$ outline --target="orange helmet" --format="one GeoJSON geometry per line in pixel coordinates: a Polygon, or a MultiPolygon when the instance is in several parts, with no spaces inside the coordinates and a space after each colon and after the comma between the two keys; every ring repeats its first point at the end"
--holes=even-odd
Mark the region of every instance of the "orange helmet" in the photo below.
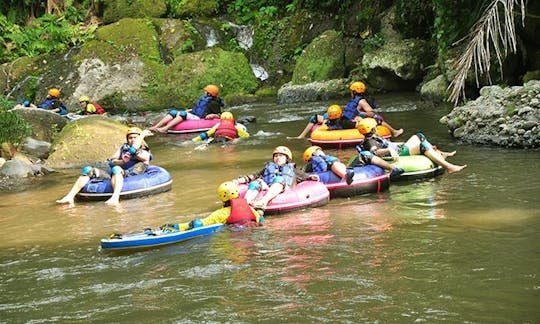
{"type": "Polygon", "coordinates": [[[277,153],[280,153],[286,155],[289,160],[292,160],[292,153],[290,149],[288,147],[284,146],[279,146],[275,148],[272,154],[273,155],[277,153]]]}
{"type": "Polygon", "coordinates": [[[350,90],[355,92],[358,93],[363,93],[366,91],[366,87],[364,83],[359,81],[352,83],[350,87],[350,90]]]}
{"type": "Polygon", "coordinates": [[[215,85],[210,85],[212,84],[205,86],[204,90],[212,96],[216,98],[219,92],[219,87],[215,85]]]}
{"type": "Polygon", "coordinates": [[[233,114],[230,112],[223,112],[220,117],[223,120],[228,119],[233,120],[234,118],[233,114]]]}
{"type": "Polygon", "coordinates": [[[337,119],[341,117],[342,115],[342,110],[340,106],[338,105],[331,105],[327,110],[328,118],[331,119],[337,119]]]}
{"type": "Polygon", "coordinates": [[[304,151],[303,156],[303,160],[306,162],[308,162],[311,158],[314,152],[318,150],[321,150],[321,147],[317,146],[311,146],[304,151]]]}
{"type": "Polygon", "coordinates": [[[52,88],[48,90],[48,95],[52,97],[59,98],[60,94],[60,90],[56,88],[52,88]]]}
{"type": "Polygon", "coordinates": [[[371,118],[364,118],[358,123],[357,128],[361,134],[365,135],[371,133],[374,129],[375,131],[377,126],[377,122],[375,119],[371,118]]]}

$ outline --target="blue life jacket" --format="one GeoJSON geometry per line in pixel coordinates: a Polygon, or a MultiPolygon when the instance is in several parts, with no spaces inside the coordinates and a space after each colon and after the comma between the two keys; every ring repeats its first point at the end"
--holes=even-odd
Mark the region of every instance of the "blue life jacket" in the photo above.
{"type": "Polygon", "coordinates": [[[271,161],[266,164],[263,176],[264,181],[268,184],[272,184],[274,177],[278,176],[282,176],[285,180],[285,182],[288,186],[292,186],[295,180],[296,175],[295,174],[295,163],[289,162],[283,166],[279,166],[272,161],[271,161]]]}
{"type": "Polygon", "coordinates": [[[220,106],[224,105],[221,99],[216,97],[216,98],[213,97],[209,95],[205,95],[201,96],[196,104],[192,109],[191,113],[198,116],[199,118],[203,119],[207,115],[207,111],[209,102],[213,100],[217,100],[220,106]]]}
{"type": "Polygon", "coordinates": [[[328,157],[329,156],[313,156],[311,159],[311,166],[312,172],[318,173],[328,171],[329,164],[328,157]]]}
{"type": "MultiPolygon", "coordinates": [[[[121,166],[124,170],[128,170],[132,168],[135,164],[140,162],[142,161],[138,160],[134,154],[130,154],[130,160],[126,163],[125,163],[121,166]]],[[[131,147],[128,143],[124,143],[121,148],[120,151],[119,159],[122,159],[122,156],[124,156],[124,154],[129,153],[131,147]]],[[[150,152],[150,160],[154,159],[153,158],[152,154],[150,152]]],[[[147,147],[141,147],[141,149],[144,149],[149,151],[147,147]]]]}
{"type": "Polygon", "coordinates": [[[39,105],[37,107],[42,109],[51,110],[58,108],[61,110],[57,113],[61,115],[66,115],[67,113],[67,107],[61,102],[56,98],[46,98],[44,102],[43,102],[39,105]]]}
{"type": "Polygon", "coordinates": [[[352,99],[347,104],[343,113],[344,117],[350,120],[354,118],[358,113],[358,109],[357,109],[359,101],[366,98],[362,95],[358,95],[352,99]]]}

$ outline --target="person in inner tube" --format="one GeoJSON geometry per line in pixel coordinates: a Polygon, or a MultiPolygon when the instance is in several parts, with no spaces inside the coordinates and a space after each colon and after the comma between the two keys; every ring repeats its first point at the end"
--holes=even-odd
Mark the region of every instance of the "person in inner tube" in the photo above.
{"type": "Polygon", "coordinates": [[[452,156],[457,152],[446,152],[439,150],[427,140],[424,134],[420,132],[412,136],[404,143],[400,144],[392,142],[375,134],[377,123],[373,118],[365,118],[359,122],[358,128],[359,132],[365,136],[365,140],[362,144],[362,150],[371,152],[371,153],[380,157],[389,156],[396,162],[400,156],[417,155],[424,155],[438,165],[446,169],[448,173],[452,173],[459,172],[468,165],[459,166],[446,161],[447,157],[452,156]]]}
{"type": "Polygon", "coordinates": [[[236,123],[236,122],[232,113],[227,111],[222,113],[220,117],[221,121],[210,129],[208,131],[200,133],[198,136],[194,137],[191,141],[196,143],[211,138],[213,138],[215,142],[226,142],[231,141],[237,138],[246,138],[251,137],[244,125],[236,123]]]}
{"type": "Polygon", "coordinates": [[[202,219],[195,219],[189,222],[181,223],[164,224],[159,228],[164,232],[173,232],[184,231],[203,226],[215,224],[225,224],[237,226],[242,226],[261,225],[264,221],[264,217],[257,212],[253,207],[249,206],[245,199],[239,197],[239,190],[237,184],[231,181],[221,183],[217,191],[219,199],[223,202],[223,207],[213,212],[208,216],[202,219]]]}
{"type": "Polygon", "coordinates": [[[255,208],[264,210],[269,202],[281,193],[288,187],[292,187],[295,183],[309,179],[319,181],[318,175],[310,175],[296,168],[295,164],[292,160],[292,152],[288,147],[282,146],[277,146],[272,153],[273,158],[272,161],[267,162],[264,168],[255,174],[241,176],[233,181],[239,184],[248,183],[248,189],[245,195],[247,202],[255,208]],[[255,200],[261,190],[267,190],[266,194],[261,199],[255,200]]]}
{"type": "Polygon", "coordinates": [[[221,108],[224,107],[224,102],[218,95],[219,91],[219,87],[215,85],[208,85],[204,88],[205,94],[201,96],[193,109],[181,110],[171,109],[166,116],[156,123],[156,124],[149,128],[149,130],[158,132],[165,133],[172,127],[186,120],[210,119],[219,118],[221,112],[221,108]]]}
{"type": "Polygon", "coordinates": [[[111,182],[113,189],[112,195],[106,202],[106,204],[115,205],[119,203],[119,199],[125,177],[138,174],[144,173],[152,158],[151,152],[144,140],[145,137],[153,135],[151,131],[147,130],[142,130],[136,127],[130,127],[126,134],[126,142],[116,152],[111,159],[108,160],[108,164],[111,170],[110,174],[97,168],[90,166],[83,167],[81,174],[69,192],[62,198],[56,201],[56,203],[74,205],[74,199],[77,194],[88,182],[92,178],[111,178],[111,182]]]}
{"type": "Polygon", "coordinates": [[[303,155],[303,159],[306,164],[304,167],[304,171],[308,173],[319,173],[329,171],[329,170],[341,178],[345,180],[349,186],[353,181],[354,173],[354,169],[348,168],[337,157],[330,155],[325,154],[321,147],[317,146],[311,146],[304,151],[303,155]]]}

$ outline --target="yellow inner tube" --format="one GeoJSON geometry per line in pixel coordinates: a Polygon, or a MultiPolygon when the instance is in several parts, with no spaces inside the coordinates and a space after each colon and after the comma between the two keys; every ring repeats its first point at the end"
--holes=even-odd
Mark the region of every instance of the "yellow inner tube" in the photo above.
{"type": "MultiPolygon", "coordinates": [[[[318,128],[312,132],[310,138],[314,140],[325,141],[353,140],[360,140],[365,137],[356,129],[328,130],[327,125],[323,125],[318,128]]],[[[377,125],[377,135],[384,137],[391,137],[391,132],[386,126],[377,125]]]]}

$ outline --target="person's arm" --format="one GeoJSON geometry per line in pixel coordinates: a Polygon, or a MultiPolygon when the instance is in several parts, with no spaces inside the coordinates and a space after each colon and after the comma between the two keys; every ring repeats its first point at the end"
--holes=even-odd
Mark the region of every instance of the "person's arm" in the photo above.
{"type": "Polygon", "coordinates": [[[263,167],[263,169],[253,174],[243,175],[233,180],[236,184],[243,184],[248,183],[256,179],[261,178],[262,178],[265,170],[263,167]]]}
{"type": "Polygon", "coordinates": [[[247,131],[245,127],[241,125],[235,125],[235,127],[237,131],[239,137],[244,138],[249,138],[250,136],[250,135],[247,131]]]}
{"type": "Polygon", "coordinates": [[[366,99],[361,99],[358,104],[357,110],[359,111],[357,112],[364,112],[366,115],[366,117],[373,117],[375,116],[375,112],[366,99]]]}
{"type": "Polygon", "coordinates": [[[216,100],[211,100],[208,104],[207,110],[207,114],[204,119],[208,119],[219,118],[219,117],[221,113],[221,106],[219,101],[217,100],[219,99],[214,99],[216,100]]]}
{"type": "Polygon", "coordinates": [[[297,182],[301,182],[307,180],[311,180],[318,181],[320,180],[318,175],[314,174],[309,174],[299,169],[295,168],[295,173],[297,181],[297,182]]]}
{"type": "Polygon", "coordinates": [[[217,124],[212,127],[212,128],[205,132],[200,133],[200,134],[192,139],[193,142],[199,142],[213,136],[218,127],[219,127],[220,123],[217,124]]]}

